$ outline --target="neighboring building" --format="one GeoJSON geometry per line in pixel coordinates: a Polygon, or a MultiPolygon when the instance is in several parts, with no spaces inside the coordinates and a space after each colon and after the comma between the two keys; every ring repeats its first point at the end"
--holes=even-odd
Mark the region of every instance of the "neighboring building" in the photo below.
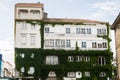
{"type": "Polygon", "coordinates": [[[52,18],[47,18],[47,13],[44,12],[44,8],[43,4],[39,3],[19,3],[15,5],[15,29],[14,27],[15,33],[15,62],[17,71],[17,78],[20,79],[27,80],[31,79],[32,80],[40,80],[38,79],[45,80],[76,80],[80,79],[85,80],[104,80],[108,79],[112,77],[112,66],[111,64],[112,54],[110,51],[110,47],[109,28],[109,24],[106,22],[97,21],[91,20],[80,19],[52,18]]]}
{"type": "Polygon", "coordinates": [[[2,54],[0,54],[0,80],[12,80],[13,76],[13,68],[12,63],[11,65],[8,61],[4,61],[2,58],[2,54]]]}
{"type": "Polygon", "coordinates": [[[116,19],[113,24],[112,23],[111,29],[115,30],[115,34],[116,48],[116,56],[117,62],[118,72],[118,76],[120,80],[120,12],[118,16],[116,19]]]}

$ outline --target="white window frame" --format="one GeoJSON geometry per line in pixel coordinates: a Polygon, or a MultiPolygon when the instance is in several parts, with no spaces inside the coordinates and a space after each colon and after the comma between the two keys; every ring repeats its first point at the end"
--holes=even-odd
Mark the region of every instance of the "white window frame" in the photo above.
{"type": "Polygon", "coordinates": [[[68,72],[67,75],[69,77],[75,77],[75,72],[68,72]]]}
{"type": "Polygon", "coordinates": [[[76,62],[81,62],[82,60],[82,56],[76,56],[76,62]]]}
{"type": "Polygon", "coordinates": [[[23,30],[27,30],[27,24],[24,20],[22,23],[22,25],[21,29],[23,30]]]}
{"type": "Polygon", "coordinates": [[[82,42],[81,46],[82,48],[86,48],[86,42],[82,42]]]}
{"type": "Polygon", "coordinates": [[[21,36],[21,43],[22,45],[26,45],[27,41],[27,36],[21,36]]]}
{"type": "Polygon", "coordinates": [[[80,28],[76,28],[76,34],[80,34],[80,28]]]}
{"type": "Polygon", "coordinates": [[[49,31],[49,27],[45,27],[45,33],[49,33],[50,29],[49,31]]]}
{"type": "Polygon", "coordinates": [[[87,28],[87,34],[91,34],[91,28],[87,28]]]}
{"type": "Polygon", "coordinates": [[[71,47],[71,41],[70,40],[66,40],[66,47],[71,47]]]}
{"type": "Polygon", "coordinates": [[[46,62],[45,60],[46,64],[47,65],[58,65],[58,56],[46,56],[46,62]]]}
{"type": "Polygon", "coordinates": [[[106,72],[100,72],[99,77],[106,77],[106,72]]]}
{"type": "Polygon", "coordinates": [[[36,41],[36,36],[31,36],[31,45],[35,45],[36,41]]]}
{"type": "Polygon", "coordinates": [[[101,56],[99,57],[98,58],[98,65],[102,65],[100,66],[106,65],[106,62],[105,57],[101,56]]]}
{"type": "Polygon", "coordinates": [[[84,76],[89,77],[90,77],[90,72],[86,72],[85,71],[84,76]]]}
{"type": "Polygon", "coordinates": [[[68,56],[68,60],[69,62],[73,62],[74,61],[74,57],[72,56],[68,56]]]}
{"type": "Polygon", "coordinates": [[[71,33],[71,29],[70,28],[66,28],[66,34],[70,34],[71,33]]]}
{"type": "Polygon", "coordinates": [[[85,62],[90,62],[90,57],[89,56],[85,56],[84,59],[85,62]]]}

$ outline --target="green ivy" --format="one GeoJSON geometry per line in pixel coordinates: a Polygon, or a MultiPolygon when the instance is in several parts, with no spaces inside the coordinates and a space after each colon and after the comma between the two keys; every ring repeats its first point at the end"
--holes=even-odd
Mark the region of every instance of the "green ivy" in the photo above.
{"type": "MultiPolygon", "coordinates": [[[[90,71],[92,77],[92,75],[94,75],[98,77],[96,78],[100,77],[98,75],[99,72],[104,71],[106,72],[108,76],[111,76],[111,72],[112,70],[110,60],[112,56],[112,52],[111,54],[108,50],[100,51],[95,51],[91,50],[87,51],[83,51],[69,50],[70,51],[62,50],[57,50],[51,49],[53,50],[45,49],[47,50],[39,49],[25,49],[16,48],[15,51],[17,56],[15,58],[16,64],[16,68],[19,72],[22,66],[26,66],[25,67],[26,72],[22,75],[23,76],[30,76],[27,72],[28,72],[29,66],[31,66],[35,67],[35,72],[33,76],[36,77],[42,77],[42,79],[46,79],[48,75],[49,71],[55,71],[57,76],[57,77],[61,79],[64,76],[66,76],[67,72],[76,71],[80,71],[84,73],[84,71],[90,71]],[[85,61],[77,62],[68,62],[68,56],[74,56],[75,59],[75,56],[89,56],[91,58],[90,61],[91,62],[83,62],[85,61]],[[59,60],[59,64],[57,65],[46,65],[45,62],[45,57],[47,56],[51,56],[49,55],[54,55],[58,56],[59,60]],[[98,63],[97,61],[99,56],[104,56],[106,59],[106,64],[108,65],[102,66],[101,66],[96,63],[98,63]],[[25,55],[25,56],[26,57],[22,58],[18,55],[22,53],[26,54],[25,55]],[[34,52],[35,58],[31,58],[30,56],[32,52],[33,54],[34,52]],[[95,66],[92,65],[95,64],[95,66]]],[[[85,78],[83,75],[83,79],[85,78]]]]}

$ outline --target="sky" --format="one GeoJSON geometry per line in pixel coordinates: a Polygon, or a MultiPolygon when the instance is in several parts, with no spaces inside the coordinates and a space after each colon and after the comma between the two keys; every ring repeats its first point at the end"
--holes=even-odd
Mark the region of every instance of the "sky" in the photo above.
{"type": "MultiPolygon", "coordinates": [[[[12,64],[14,64],[14,12],[15,4],[18,3],[35,3],[39,2],[44,4],[44,11],[48,13],[48,17],[51,18],[69,18],[86,19],[95,20],[109,22],[111,24],[113,23],[120,11],[120,0],[1,0],[0,3],[0,36],[0,53],[3,54],[3,60],[8,61],[12,64]]],[[[113,34],[112,39],[114,39],[114,35],[113,34]]],[[[114,44],[113,42],[112,44],[114,44]]]]}

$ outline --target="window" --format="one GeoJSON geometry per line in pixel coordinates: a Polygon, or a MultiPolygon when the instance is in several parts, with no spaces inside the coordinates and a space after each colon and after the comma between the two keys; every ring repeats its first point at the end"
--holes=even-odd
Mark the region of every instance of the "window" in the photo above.
{"type": "Polygon", "coordinates": [[[98,65],[102,65],[100,66],[105,65],[106,65],[105,57],[102,57],[102,56],[98,58],[98,65]]]}
{"type": "Polygon", "coordinates": [[[84,61],[86,62],[90,62],[90,57],[86,56],[85,58],[84,56],[84,61]]]}
{"type": "Polygon", "coordinates": [[[87,28],[87,34],[91,34],[91,28],[87,28]]]}
{"type": "Polygon", "coordinates": [[[81,34],[86,34],[85,29],[86,28],[81,28],[81,34]]]}
{"type": "Polygon", "coordinates": [[[70,34],[70,28],[66,28],[66,34],[70,34]]]}
{"type": "Polygon", "coordinates": [[[68,77],[75,77],[75,72],[69,72],[67,73],[68,77]]]}
{"type": "Polygon", "coordinates": [[[29,74],[33,74],[35,71],[34,67],[30,67],[28,73],[29,74]]]}
{"type": "Polygon", "coordinates": [[[45,40],[45,47],[49,47],[49,40],[45,40]]]}
{"type": "Polygon", "coordinates": [[[34,53],[32,53],[31,56],[31,58],[34,58],[34,53]]]}
{"type": "Polygon", "coordinates": [[[45,33],[49,33],[49,27],[45,27],[45,33]]]}
{"type": "Polygon", "coordinates": [[[92,48],[97,48],[97,43],[96,42],[92,42],[92,48]]]}
{"type": "Polygon", "coordinates": [[[23,66],[21,69],[21,72],[25,72],[25,68],[23,66]]]}
{"type": "Polygon", "coordinates": [[[24,22],[22,22],[22,30],[26,30],[27,28],[27,24],[24,20],[24,22]]]}
{"type": "Polygon", "coordinates": [[[50,39],[49,43],[49,47],[54,47],[54,40],[52,39],[50,39]]]}
{"type": "Polygon", "coordinates": [[[82,42],[82,46],[80,47],[85,48],[86,48],[86,42],[82,42]]]}
{"type": "Polygon", "coordinates": [[[31,30],[35,30],[35,25],[33,24],[31,24],[31,30]]]}
{"type": "Polygon", "coordinates": [[[107,48],[107,43],[105,42],[103,42],[103,48],[107,48]]]}
{"type": "Polygon", "coordinates": [[[72,56],[68,56],[68,60],[69,62],[73,62],[74,61],[74,57],[72,56]]]}
{"type": "Polygon", "coordinates": [[[46,64],[51,65],[57,65],[58,63],[58,56],[46,56],[46,64]]]}
{"type": "Polygon", "coordinates": [[[100,35],[106,35],[106,29],[97,29],[97,34],[100,35]]]}
{"type": "Polygon", "coordinates": [[[98,43],[98,48],[102,48],[102,43],[98,43]]]}
{"type": "Polygon", "coordinates": [[[26,36],[22,36],[20,41],[21,41],[22,46],[23,45],[26,45],[26,36]]]}
{"type": "Polygon", "coordinates": [[[65,40],[61,40],[61,47],[65,47],[65,40]]]}
{"type": "Polygon", "coordinates": [[[76,56],[76,60],[77,62],[81,62],[82,60],[82,56],[76,56]]]}
{"type": "Polygon", "coordinates": [[[76,73],[76,78],[82,78],[82,72],[78,71],[76,73]]]}
{"type": "Polygon", "coordinates": [[[56,47],[60,47],[60,40],[58,39],[56,39],[55,47],[56,45],[56,47]]]}
{"type": "Polygon", "coordinates": [[[106,35],[106,29],[102,29],[102,34],[105,35],[106,35]]]}
{"type": "Polygon", "coordinates": [[[80,28],[76,28],[76,34],[80,34],[80,28]]]}
{"type": "Polygon", "coordinates": [[[22,52],[21,57],[24,58],[25,56],[24,52],[23,54],[22,52]]]}
{"type": "Polygon", "coordinates": [[[50,71],[48,76],[51,77],[55,77],[56,75],[56,73],[54,71],[50,71]]]}
{"type": "Polygon", "coordinates": [[[31,45],[35,45],[35,36],[31,36],[31,45]]]}
{"type": "Polygon", "coordinates": [[[89,77],[90,77],[90,72],[85,72],[84,76],[89,77]]]}
{"type": "Polygon", "coordinates": [[[105,77],[106,76],[106,72],[100,72],[99,77],[105,77]]]}
{"type": "Polygon", "coordinates": [[[70,40],[66,40],[66,47],[71,47],[71,43],[70,40]]]}

